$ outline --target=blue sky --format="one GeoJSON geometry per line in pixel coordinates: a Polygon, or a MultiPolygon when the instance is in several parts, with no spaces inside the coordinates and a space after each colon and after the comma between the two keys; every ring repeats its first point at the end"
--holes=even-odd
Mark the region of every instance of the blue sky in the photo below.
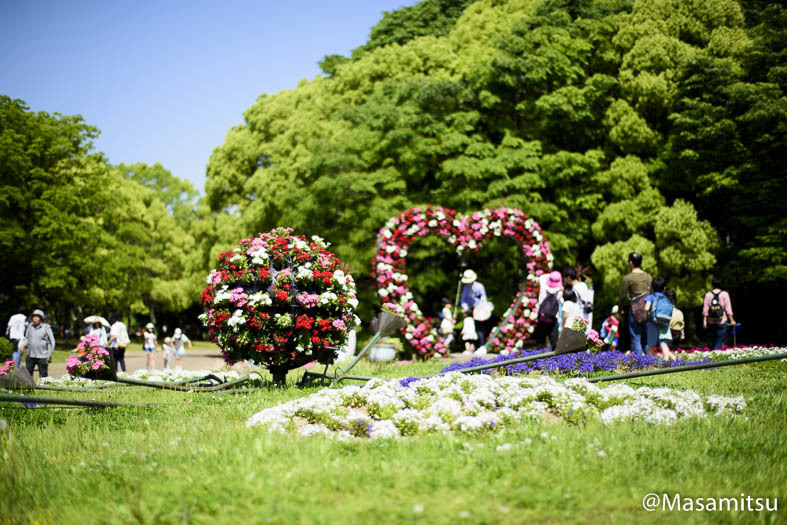
{"type": "Polygon", "coordinates": [[[320,73],[317,63],[325,54],[346,54],[366,41],[370,30],[384,12],[414,4],[416,0],[295,1],[147,1],[40,1],[0,0],[0,93],[26,101],[31,110],[83,116],[86,122],[101,129],[94,148],[105,153],[111,163],[160,162],[175,175],[189,180],[203,192],[206,165],[213,148],[222,144],[229,127],[243,122],[242,114],[261,94],[294,88],[301,79],[312,79],[320,73]]]}

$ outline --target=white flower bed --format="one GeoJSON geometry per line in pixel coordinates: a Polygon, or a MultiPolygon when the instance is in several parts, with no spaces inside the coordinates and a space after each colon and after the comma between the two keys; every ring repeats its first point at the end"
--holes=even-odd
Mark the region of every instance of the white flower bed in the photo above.
{"type": "Polygon", "coordinates": [[[529,419],[539,420],[549,415],[572,423],[597,418],[606,423],[637,420],[668,425],[682,418],[741,413],[747,405],[743,397],[701,396],[692,390],[682,391],[665,388],[633,388],[624,384],[614,384],[603,388],[579,378],[560,382],[548,377],[498,377],[454,373],[415,381],[404,387],[396,380],[373,379],[362,386],[347,386],[341,389],[324,389],[310,396],[294,400],[256,413],[247,422],[248,427],[260,425],[272,432],[295,433],[302,436],[323,435],[343,440],[355,437],[388,438],[435,433],[448,434],[454,432],[474,434],[496,430],[529,419]]]}
{"type": "MultiPolygon", "coordinates": [[[[689,361],[693,361],[705,359],[724,360],[739,359],[777,354],[783,353],[787,353],[787,348],[783,347],[750,346],[750,347],[733,348],[724,350],[685,352],[678,352],[678,358],[689,361]]],[[[781,359],[784,363],[787,359],[781,359]]]]}
{"type": "MultiPolygon", "coordinates": [[[[203,377],[209,374],[215,375],[225,381],[229,381],[240,378],[240,374],[234,370],[223,370],[219,371],[213,370],[176,370],[172,369],[156,370],[139,369],[132,374],[128,374],[124,372],[118,372],[118,377],[122,377],[157,382],[174,382],[183,381],[194,378],[203,377]]],[[[39,380],[39,384],[48,386],[71,387],[81,388],[82,387],[95,387],[109,383],[120,386],[120,383],[113,383],[106,381],[100,381],[87,379],[80,377],[74,377],[66,374],[58,378],[49,376],[39,380]]]]}

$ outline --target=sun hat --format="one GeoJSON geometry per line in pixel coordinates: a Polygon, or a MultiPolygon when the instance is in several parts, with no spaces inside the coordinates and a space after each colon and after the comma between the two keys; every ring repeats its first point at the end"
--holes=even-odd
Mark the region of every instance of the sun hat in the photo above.
{"type": "Polygon", "coordinates": [[[176,328],[174,332],[173,337],[174,339],[178,339],[181,338],[182,334],[182,330],[180,328],[176,328]]]}
{"type": "Polygon", "coordinates": [[[618,313],[619,311],[619,307],[618,305],[614,305],[612,308],[611,313],[614,314],[618,313]]]}
{"type": "Polygon", "coordinates": [[[153,324],[153,323],[147,323],[145,327],[147,329],[153,329],[155,328],[153,324]]]}
{"type": "Polygon", "coordinates": [[[549,275],[546,283],[547,287],[553,289],[557,289],[561,288],[562,282],[562,277],[561,273],[557,271],[552,271],[549,275]]]}
{"type": "Polygon", "coordinates": [[[164,340],[165,343],[169,343],[173,340],[169,337],[165,337],[164,340]]]}
{"type": "Polygon", "coordinates": [[[461,280],[463,284],[470,284],[476,281],[477,279],[477,275],[473,270],[469,269],[463,273],[462,280],[461,280]]]}
{"type": "Polygon", "coordinates": [[[33,311],[32,316],[38,316],[43,320],[45,316],[43,311],[39,309],[37,309],[33,311]]]}

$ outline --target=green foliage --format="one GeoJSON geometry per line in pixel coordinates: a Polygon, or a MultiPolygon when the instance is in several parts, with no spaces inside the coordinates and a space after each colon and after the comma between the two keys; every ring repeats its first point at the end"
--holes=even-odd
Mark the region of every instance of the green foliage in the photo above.
{"type": "MultiPolygon", "coordinates": [[[[238,226],[249,233],[282,224],[327,237],[356,274],[363,304],[374,300],[366,269],[379,227],[389,218],[414,205],[439,204],[467,212],[498,203],[520,208],[540,222],[551,242],[558,266],[591,261],[599,273],[594,280],[600,298],[614,298],[630,249],[642,250],[652,273],[666,276],[686,306],[698,304],[710,273],[721,265],[740,282],[753,279],[785,283],[784,200],[784,182],[777,159],[784,158],[785,9],[777,6],[742,7],[733,0],[636,2],[623,0],[589,2],[480,0],[471,3],[426,1],[385,15],[368,42],[349,58],[326,57],[324,69],[331,77],[301,83],[296,89],[262,97],[246,113],[247,124],[234,128],[210,160],[206,190],[214,213],[238,210],[238,226]]],[[[413,293],[433,307],[440,296],[452,294],[455,262],[438,243],[424,243],[410,254],[413,293]]],[[[522,266],[494,270],[503,296],[522,266]]],[[[507,251],[501,247],[490,247],[483,271],[507,251]]]]}
{"type": "MultiPolygon", "coordinates": [[[[368,268],[378,229],[390,218],[413,206],[436,203],[465,213],[500,204],[520,208],[538,221],[552,244],[556,267],[593,262],[595,291],[602,302],[615,298],[629,250],[643,251],[647,271],[665,276],[685,306],[697,306],[710,273],[720,274],[736,293],[768,287],[787,291],[787,183],[782,164],[787,155],[787,8],[769,2],[724,0],[582,0],[428,0],[383,15],[368,40],[348,57],[329,55],[320,63],[325,74],[289,90],[259,97],[211,156],[204,198],[157,163],[111,166],[89,150],[97,131],[76,117],[30,113],[22,102],[3,98],[0,107],[0,246],[6,254],[0,276],[0,301],[7,309],[13,298],[90,307],[121,307],[154,315],[156,310],[182,311],[197,300],[202,277],[219,254],[245,237],[280,226],[327,239],[358,281],[362,318],[370,319],[378,305],[368,268]]],[[[424,239],[410,254],[411,289],[427,311],[437,310],[441,296],[453,295],[458,259],[444,243],[424,239]]],[[[524,261],[502,262],[515,257],[512,244],[491,242],[472,264],[486,280],[498,305],[512,297],[524,261]]]]}
{"type": "Polygon", "coordinates": [[[177,312],[186,309],[197,299],[204,272],[203,267],[192,254],[195,250],[194,241],[187,231],[195,214],[192,202],[196,193],[191,185],[174,177],[159,164],[149,167],[142,164],[113,168],[99,155],[89,153],[96,130],[82,122],[81,118],[30,112],[23,102],[2,97],[0,101],[0,127],[3,146],[0,155],[3,185],[0,189],[1,212],[0,241],[6,254],[2,263],[2,310],[6,312],[23,302],[50,310],[57,322],[65,324],[85,311],[107,313],[121,310],[152,315],[155,308],[177,312]]]}

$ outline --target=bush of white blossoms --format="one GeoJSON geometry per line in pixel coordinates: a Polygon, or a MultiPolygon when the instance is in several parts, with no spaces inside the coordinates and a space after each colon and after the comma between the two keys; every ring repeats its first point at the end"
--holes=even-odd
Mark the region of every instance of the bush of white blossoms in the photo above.
{"type": "Polygon", "coordinates": [[[743,397],[701,396],[693,391],[643,387],[635,389],[625,384],[616,384],[602,388],[579,378],[559,382],[549,377],[497,377],[452,373],[413,381],[404,387],[399,380],[374,379],[361,386],[347,386],[340,389],[324,389],[314,394],[263,410],[253,415],[247,422],[248,427],[260,425],[272,432],[295,433],[302,436],[323,435],[339,439],[366,438],[394,438],[432,433],[477,433],[495,431],[527,419],[541,419],[549,414],[573,423],[597,418],[606,423],[637,420],[668,425],[682,418],[741,413],[747,405],[743,397]]]}

